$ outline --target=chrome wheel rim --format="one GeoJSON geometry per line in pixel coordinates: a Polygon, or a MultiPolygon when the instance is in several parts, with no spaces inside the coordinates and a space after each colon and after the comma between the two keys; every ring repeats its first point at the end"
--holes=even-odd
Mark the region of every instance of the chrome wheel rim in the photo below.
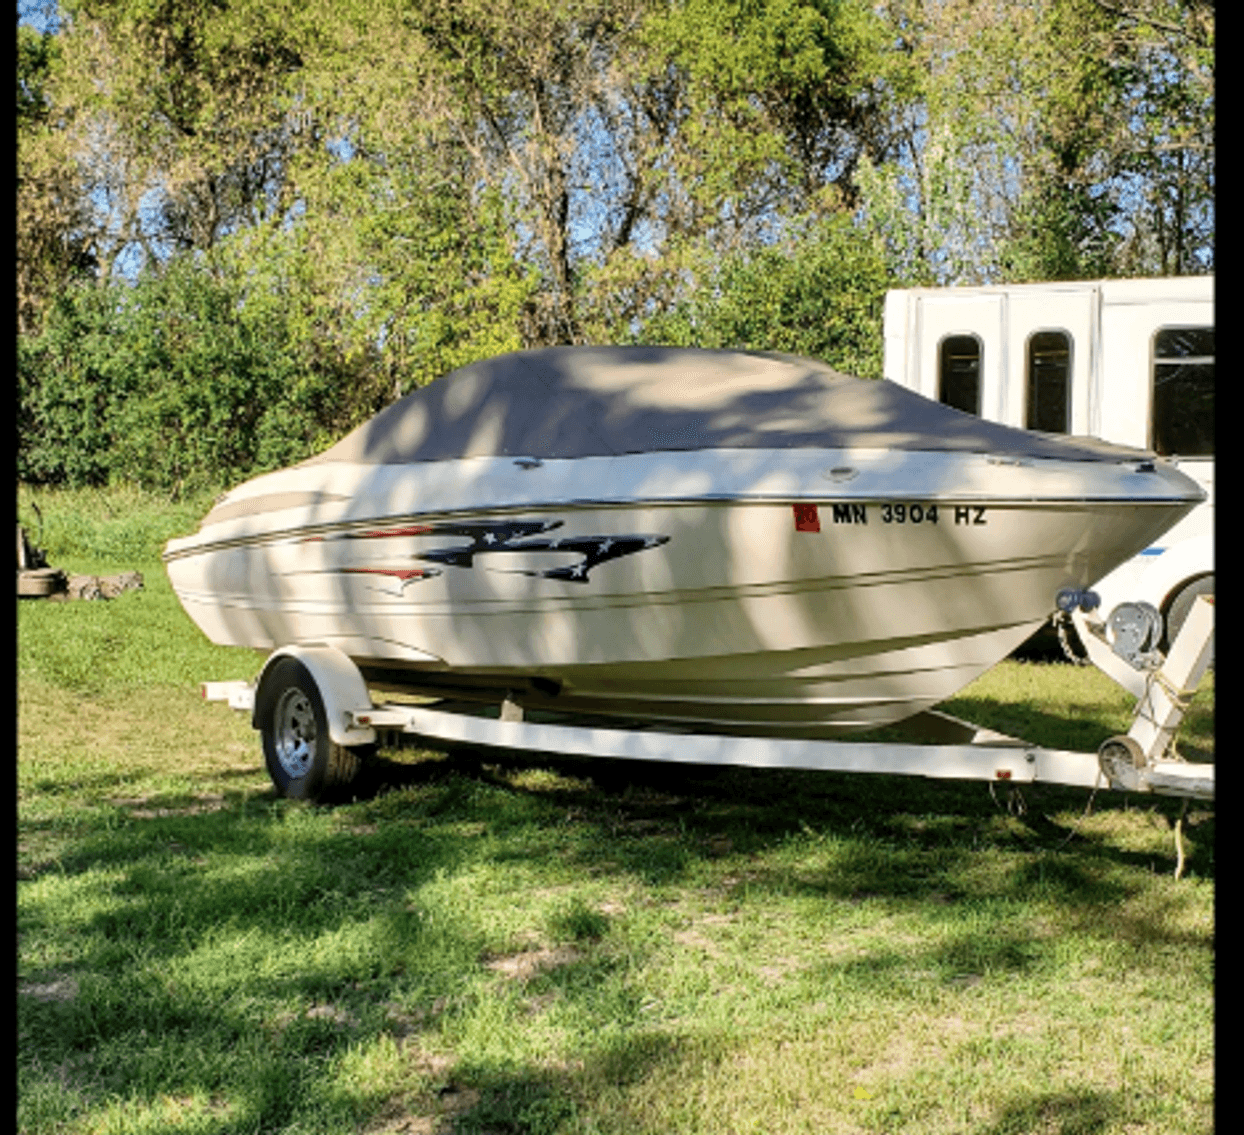
{"type": "Polygon", "coordinates": [[[300,779],[307,774],[314,758],[317,735],[315,715],[309,698],[301,689],[291,688],[284,692],[278,702],[274,717],[274,740],[277,759],[283,771],[292,779],[300,779]]]}

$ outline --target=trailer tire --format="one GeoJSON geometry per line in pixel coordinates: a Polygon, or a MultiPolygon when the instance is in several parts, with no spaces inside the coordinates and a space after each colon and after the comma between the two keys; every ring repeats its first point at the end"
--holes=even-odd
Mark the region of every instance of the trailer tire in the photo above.
{"type": "Polygon", "coordinates": [[[323,699],[316,683],[306,666],[295,658],[285,657],[275,662],[264,678],[257,696],[257,711],[267,769],[278,793],[288,798],[318,803],[341,798],[357,776],[363,759],[374,746],[344,746],[336,744],[330,737],[323,699]]]}
{"type": "Polygon", "coordinates": [[[45,568],[19,569],[17,576],[17,593],[19,597],[47,597],[65,590],[66,579],[63,570],[44,567],[45,568]]]}
{"type": "Polygon", "coordinates": [[[1165,623],[1166,631],[1162,647],[1163,653],[1168,653],[1184,624],[1196,599],[1202,595],[1212,596],[1215,591],[1215,578],[1212,573],[1192,580],[1181,588],[1167,606],[1165,623]]]}

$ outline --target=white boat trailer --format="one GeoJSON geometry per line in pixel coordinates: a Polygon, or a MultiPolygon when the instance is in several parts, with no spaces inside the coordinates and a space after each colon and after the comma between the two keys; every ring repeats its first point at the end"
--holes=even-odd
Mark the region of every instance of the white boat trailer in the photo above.
{"type": "Polygon", "coordinates": [[[1212,598],[1199,597],[1165,659],[1152,648],[1153,634],[1132,636],[1133,624],[1112,614],[1109,625],[1094,621],[1078,609],[1069,612],[1092,662],[1138,698],[1129,731],[1104,742],[1097,753],[1047,749],[931,711],[908,722],[932,743],[774,738],[542,723],[523,720],[523,709],[507,699],[497,719],[422,705],[374,704],[358,669],[341,651],[329,646],[295,645],[276,650],[255,682],[204,682],[203,696],[252,713],[253,725],[262,732],[269,770],[280,792],[312,800],[346,783],[358,764],[348,751],[373,744],[386,732],[413,735],[437,745],[466,746],[573,756],[664,762],[917,776],[1021,784],[1048,784],[1214,800],[1214,765],[1188,762],[1173,755],[1172,740],[1212,656],[1214,627],[1212,598]]]}

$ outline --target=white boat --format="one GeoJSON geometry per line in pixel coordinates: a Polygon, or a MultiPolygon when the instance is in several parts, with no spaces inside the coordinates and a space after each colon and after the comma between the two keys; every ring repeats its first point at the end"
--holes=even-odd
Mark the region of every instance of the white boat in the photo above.
{"type": "Polygon", "coordinates": [[[298,644],[332,646],[352,660],[370,686],[592,714],[702,732],[829,738],[902,720],[951,696],[1022,643],[1056,607],[1150,544],[1204,498],[1194,481],[1146,451],[1009,428],[936,404],[892,382],[851,379],[818,362],[778,355],[682,348],[564,348],[520,352],[466,367],[405,397],[314,459],[249,481],[221,497],[194,535],[170,541],[163,558],[184,609],[214,642],[266,649],[298,644]]]}

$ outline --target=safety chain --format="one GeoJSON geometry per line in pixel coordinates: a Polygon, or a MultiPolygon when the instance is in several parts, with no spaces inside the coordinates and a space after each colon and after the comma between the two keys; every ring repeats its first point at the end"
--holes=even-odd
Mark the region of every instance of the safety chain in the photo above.
{"type": "Polygon", "coordinates": [[[1089,661],[1087,655],[1077,654],[1071,643],[1069,629],[1074,633],[1074,625],[1068,612],[1057,609],[1050,618],[1056,630],[1061,649],[1066,660],[1074,665],[1081,666],[1088,665],[1089,661]]]}
{"type": "Polygon", "coordinates": [[[1092,806],[1102,781],[1102,775],[1099,771],[1097,780],[1086,802],[1084,811],[1074,824],[1064,839],[1055,846],[1055,850],[1060,850],[1078,834],[1081,825],[1091,812],[1092,806]]]}
{"type": "MultiPolygon", "coordinates": [[[[1074,823],[1067,835],[1048,850],[1060,851],[1077,835],[1084,820],[1090,815],[1097,792],[1102,785],[1102,775],[1099,771],[1097,780],[1086,802],[1084,811],[1074,823]]],[[[1024,816],[1028,811],[1027,803],[1017,785],[1010,789],[1005,809],[1009,816],[1024,816]]],[[[997,809],[1002,812],[1003,806],[995,793],[994,782],[990,781],[988,786],[991,797],[997,809]]]]}

